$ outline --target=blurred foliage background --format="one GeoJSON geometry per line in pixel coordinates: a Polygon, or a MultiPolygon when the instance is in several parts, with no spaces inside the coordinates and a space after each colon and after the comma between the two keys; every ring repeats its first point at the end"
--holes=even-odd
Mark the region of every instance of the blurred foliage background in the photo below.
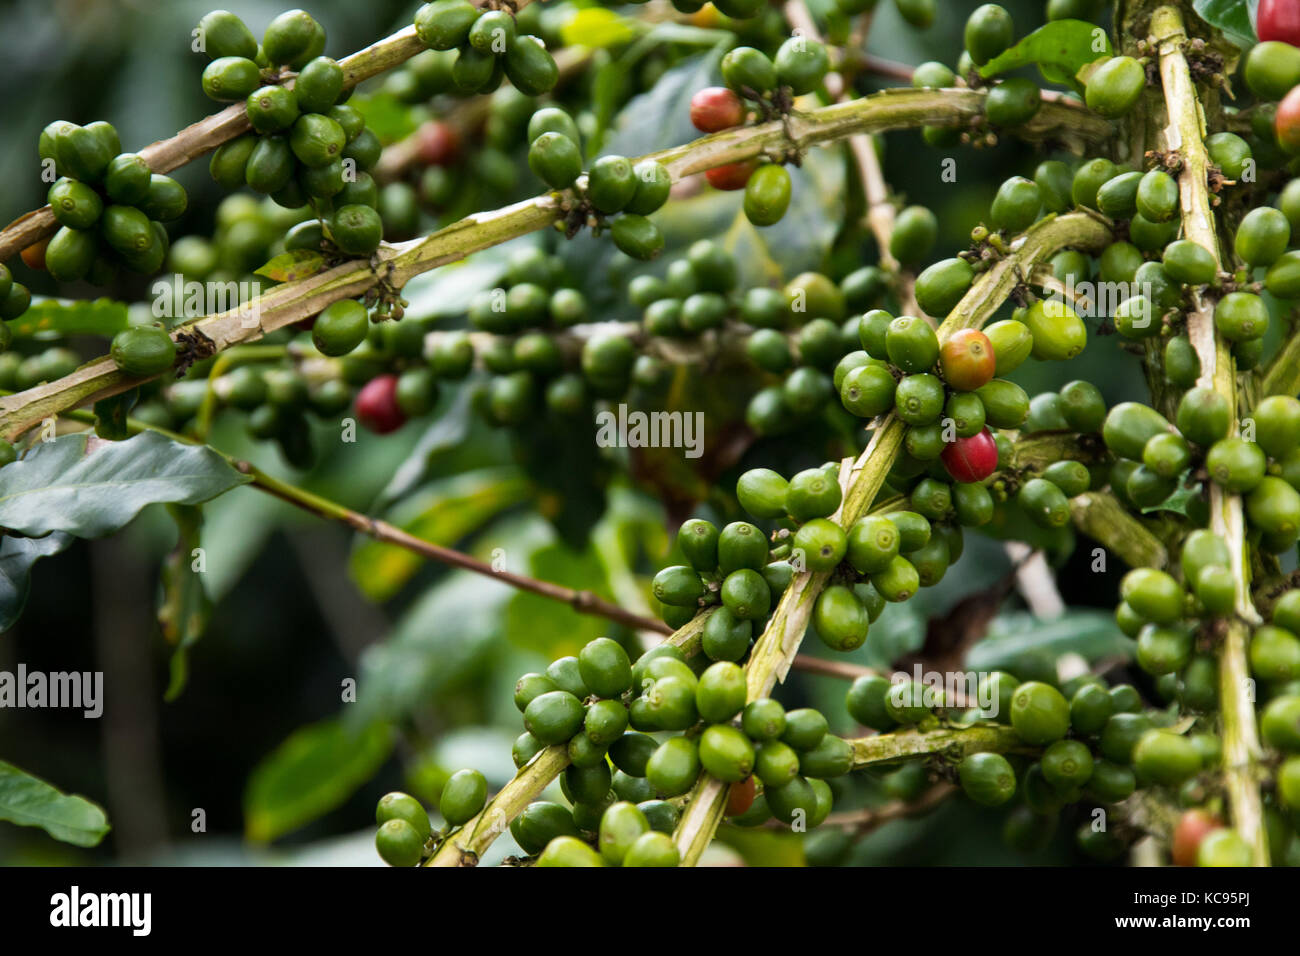
{"type": "MultiPolygon", "coordinates": [[[[174,699],[165,699],[172,665],[156,621],[160,562],[178,542],[174,522],[162,509],[150,510],[117,537],[74,547],[36,567],[29,607],[16,627],[0,637],[0,669],[104,670],[107,700],[99,721],[60,711],[0,710],[0,755],[35,774],[104,804],[115,829],[97,850],[75,850],[30,829],[0,826],[2,862],[378,863],[372,848],[374,801],[397,786],[431,799],[451,770],[474,765],[497,787],[513,773],[509,746],[520,727],[509,693],[516,676],[605,633],[632,640],[601,622],[475,576],[416,561],[243,487],[206,506],[202,539],[213,608],[207,630],[188,655],[188,683],[174,699]],[[342,703],[343,683],[357,678],[357,702],[342,703]],[[207,832],[193,832],[198,809],[207,832]]],[[[588,434],[529,445],[483,426],[462,394],[447,394],[433,415],[383,439],[363,432],[355,445],[341,445],[327,425],[319,466],[295,475],[272,446],[252,444],[235,422],[218,421],[212,444],[348,505],[509,567],[648,610],[648,574],[668,560],[674,525],[662,497],[625,478],[626,452],[600,459],[588,434]]],[[[213,110],[199,88],[200,57],[189,50],[189,32],[209,5],[189,0],[9,0],[0,39],[3,74],[0,214],[6,221],[44,202],[35,154],[38,131],[52,119],[112,121],[128,150],[165,137],[213,110]]],[[[820,151],[798,176],[792,214],[774,231],[733,235],[739,196],[710,193],[664,211],[670,250],[702,236],[727,236],[747,268],[769,280],[814,267],[839,276],[876,255],[867,237],[826,254],[851,193],[840,149],[820,151]]],[[[881,143],[886,176],[901,198],[934,207],[945,229],[936,258],[964,247],[1003,177],[1031,173],[1043,156],[1009,139],[994,149],[934,151],[915,133],[898,133],[881,143]],[[957,160],[957,183],[940,183],[940,162],[948,154],[957,160]]],[[[1124,647],[1106,615],[1122,568],[1088,574],[1089,548],[1073,557],[1069,532],[1048,544],[1071,612],[1051,625],[1032,622],[1013,596],[974,661],[985,668],[1036,653],[1075,651],[1090,661],[1112,657],[1124,647]]],[[[999,841],[995,812],[954,801],[923,819],[890,823],[860,842],[849,859],[858,864],[1015,863],[999,841]]],[[[886,612],[861,650],[839,658],[880,667],[921,644],[927,618],[1006,577],[1010,565],[998,542],[971,533],[964,556],[938,587],[886,612]]],[[[705,47],[678,56],[655,86],[614,120],[604,149],[632,155],[692,138],[684,104],[694,90],[715,80],[719,48],[705,47]]],[[[660,463],[676,498],[707,497],[697,513],[723,521],[736,517],[724,496],[706,496],[710,483],[730,489],[742,468],[759,464],[794,471],[827,457],[815,442],[759,442],[722,475],[682,475],[682,462],[660,463]]],[[[945,3],[939,22],[923,35],[903,26],[891,4],[881,3],[868,49],[901,62],[956,61],[969,3],[945,3]]],[[[416,3],[315,0],[309,10],[329,31],[328,54],[341,57],[407,24],[416,3]]],[[[454,315],[471,292],[497,282],[508,247],[413,282],[406,292],[416,313],[454,315]]],[[[1069,377],[1089,377],[1112,403],[1142,394],[1136,361],[1118,360],[1113,341],[1094,336],[1083,360],[1069,363],[1069,377]]],[[[617,293],[628,274],[603,245],[584,236],[562,251],[588,275],[586,291],[607,318],[628,307],[617,293]]],[[[220,193],[201,161],[174,174],[190,192],[190,209],[176,231],[209,234],[220,193]]],[[[814,703],[854,732],[843,707],[844,681],[795,674],[781,693],[788,707],[814,703]]],[[[804,861],[803,840],[767,832],[727,838],[751,862],[804,861]]],[[[1057,364],[1031,363],[1014,376],[1032,392],[1064,383],[1057,364]]],[[[225,1],[256,30],[284,8],[280,3],[225,1]]],[[[1041,23],[1042,0],[1006,2],[1020,23],[1041,23]]],[[[859,800],[880,803],[904,783],[872,778],[859,800]]],[[[1032,863],[1072,860],[1061,834],[1032,863]]],[[[102,340],[72,343],[88,356],[103,352],[102,340]]],[[[814,863],[843,850],[808,846],[814,863]]],[[[614,61],[603,76],[635,83],[614,61]]],[[[518,195],[536,191],[522,164],[518,195]]],[[[507,837],[492,850],[494,859],[513,850],[507,837]]],[[[120,299],[144,294],[130,287],[111,290],[120,299]]],[[[863,92],[885,84],[867,77],[863,92]]]]}

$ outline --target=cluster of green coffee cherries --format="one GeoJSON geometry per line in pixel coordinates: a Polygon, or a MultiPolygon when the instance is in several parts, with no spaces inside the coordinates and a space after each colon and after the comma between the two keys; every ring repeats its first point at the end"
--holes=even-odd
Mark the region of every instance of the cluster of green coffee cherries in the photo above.
{"type": "Polygon", "coordinates": [[[208,166],[214,179],[228,190],[248,186],[292,210],[310,204],[323,219],[312,231],[316,250],[321,249],[317,233],[328,238],[332,249],[346,257],[372,254],[384,235],[373,180],[364,173],[378,161],[382,147],[359,111],[343,102],[347,97],[344,72],[338,62],[324,55],[325,31],[305,10],[291,10],[273,19],[259,45],[243,21],[229,11],[215,11],[202,18],[197,29],[210,60],[201,77],[206,95],[219,101],[243,101],[252,131],[224,144],[215,151],[208,166]]]}
{"type": "MultiPolygon", "coordinates": [[[[83,126],[60,120],[47,125],[40,135],[39,152],[42,163],[52,163],[58,178],[48,189],[47,201],[60,227],[44,249],[44,267],[56,281],[69,282],[84,279],[99,286],[109,283],[121,267],[146,275],[155,272],[163,265],[170,241],[163,223],[180,218],[187,206],[187,193],[175,179],[153,172],[142,155],[123,152],[114,126],[102,120],[83,126]]],[[[5,299],[6,313],[16,308],[20,298],[30,298],[20,286],[11,286],[5,299]]]]}
{"type": "MultiPolygon", "coordinates": [[[[1297,444],[1300,440],[1300,402],[1288,396],[1270,396],[1260,401],[1243,420],[1240,434],[1232,434],[1231,412],[1225,399],[1211,388],[1199,386],[1189,389],[1179,401],[1174,424],[1151,407],[1131,401],[1115,406],[1107,415],[1102,434],[1108,448],[1119,458],[1111,470],[1110,484],[1122,501],[1136,510],[1160,505],[1183,483],[1202,473],[1227,493],[1242,496],[1249,525],[1264,553],[1281,554],[1293,548],[1300,533],[1300,494],[1293,483],[1299,481],[1297,444]]],[[[1198,523],[1205,523],[1203,510],[1190,515],[1198,523]]]]}
{"type": "MultiPolygon", "coordinates": [[[[1057,393],[1045,393],[1032,400],[1020,386],[1003,377],[1032,356],[1045,360],[1069,358],[1081,348],[1087,332],[1071,308],[1053,300],[1039,300],[984,330],[960,329],[941,343],[926,319],[872,309],[859,318],[859,337],[864,348],[845,356],[837,367],[841,403],[857,417],[872,420],[891,411],[907,425],[904,446],[886,480],[885,491],[909,496],[914,509],[936,520],[954,514],[962,525],[979,526],[992,520],[996,504],[987,480],[1010,460],[1012,448],[1000,429],[1098,431],[1107,410],[1098,388],[1082,380],[1069,383],[1057,393]]],[[[1058,461],[1019,485],[1015,501],[1037,525],[1059,529],[1071,520],[1067,499],[1088,490],[1093,480],[1088,468],[1076,461],[1058,461]]],[[[994,484],[997,498],[1006,499],[1008,478],[994,484]]],[[[941,263],[922,274],[926,280],[941,263]]]]}
{"type": "MultiPolygon", "coordinates": [[[[967,727],[988,720],[1010,725],[1025,746],[1004,753],[982,752],[968,754],[952,769],[964,792],[974,803],[990,807],[1008,805],[1013,807],[1003,826],[1006,843],[1023,853],[1041,849],[1051,838],[1068,804],[1115,807],[1141,787],[1167,788],[1182,805],[1197,805],[1206,798],[1199,777],[1217,770],[1222,753],[1219,738],[1206,730],[1180,731],[1178,709],[1147,709],[1138,691],[1130,684],[1109,685],[1091,673],[1060,682],[1052,669],[1023,681],[1003,670],[981,675],[980,698],[996,702],[987,709],[947,710],[963,701],[943,702],[941,690],[906,681],[892,681],[875,675],[857,678],[847,694],[848,712],[863,725],[885,733],[935,723],[936,711],[967,727]]],[[[1139,832],[1124,825],[1122,812],[1116,810],[1105,829],[1095,829],[1090,819],[1076,830],[1076,846],[1089,857],[1111,862],[1123,854],[1139,832]]]]}
{"type": "Polygon", "coordinates": [[[844,775],[852,768],[852,746],[829,732],[826,717],[811,707],[788,711],[773,699],[746,700],[745,671],[737,664],[696,655],[689,661],[680,649],[668,643],[649,650],[633,664],[620,644],[604,638],[589,643],[577,656],[557,659],[544,674],[525,674],[516,685],[515,703],[523,712],[526,731],[513,747],[516,766],[525,766],[543,747],[566,745],[571,763],[560,782],[571,809],[547,802],[532,803],[512,824],[512,835],[527,854],[537,854],[537,865],[676,866],[680,857],[670,837],[680,814],[675,802],[695,785],[702,771],[730,787],[726,814],[733,823],[754,827],[770,819],[807,830],[823,823],[834,800],[827,779],[844,775]]]}
{"type": "MultiPolygon", "coordinates": [[[[612,399],[625,395],[632,386],[651,394],[663,392],[672,370],[662,360],[640,351],[629,337],[615,332],[603,332],[584,338],[575,350],[558,340],[554,332],[590,321],[586,297],[572,285],[562,260],[535,247],[517,251],[509,260],[503,287],[481,291],[470,301],[468,323],[492,337],[475,347],[479,361],[491,376],[481,394],[480,408],[491,423],[503,426],[521,425],[529,419],[541,399],[552,413],[570,419],[587,411],[594,398],[612,399]]],[[[439,336],[434,349],[470,348],[468,336],[453,334],[439,336]]]]}
{"type": "MultiPolygon", "coordinates": [[[[655,160],[647,159],[635,164],[624,156],[608,154],[593,161],[583,183],[576,186],[583,200],[583,208],[575,211],[578,225],[584,224],[588,214],[613,218],[609,229],[615,245],[627,255],[640,260],[650,260],[658,255],[664,244],[662,233],[648,216],[662,207],[669,197],[672,183],[667,169],[655,160]]],[[[574,187],[584,172],[580,133],[574,119],[561,108],[552,106],[540,109],[530,118],[527,131],[529,168],[553,189],[562,190],[574,187]]]]}
{"type": "Polygon", "coordinates": [[[423,6],[416,12],[414,20],[416,32],[422,43],[431,50],[441,52],[456,51],[456,59],[451,63],[450,74],[454,86],[461,92],[489,93],[496,89],[505,77],[520,92],[528,96],[536,96],[553,90],[558,78],[558,67],[540,37],[519,33],[514,14],[504,9],[482,9],[467,0],[436,0],[423,6]]]}
{"type": "Polygon", "coordinates": [[[753,469],[742,475],[737,484],[737,500],[750,515],[774,528],[770,534],[749,521],[735,521],[720,530],[705,519],[690,519],[678,531],[677,544],[687,563],[661,569],[652,587],[666,623],[678,629],[706,611],[701,634],[703,651],[710,660],[741,661],[796,572],[808,571],[831,575],[813,607],[812,628],[827,647],[846,652],[861,647],[870,627],[889,603],[909,600],[920,588],[936,585],[964,550],[962,527],[987,523],[993,515],[993,501],[983,483],[954,484],[926,477],[912,485],[908,511],[900,507],[860,518],[846,530],[832,518],[842,504],[838,462],[799,472],[788,480],[771,469],[753,469]]]}
{"type": "Polygon", "coordinates": [[[722,59],[720,68],[723,79],[728,88],[757,106],[760,112],[789,110],[789,97],[804,95],[814,91],[822,84],[829,69],[829,56],[823,44],[810,38],[796,35],[783,42],[772,59],[757,48],[743,46],[732,49],[722,59]]]}
{"type": "Polygon", "coordinates": [[[714,240],[698,240],[680,257],[668,263],[663,275],[639,275],[627,283],[628,300],[642,311],[642,328],[649,337],[673,340],[694,339],[719,329],[734,328],[742,335],[746,354],[756,368],[781,380],[762,386],[751,399],[746,412],[746,423],[761,435],[783,434],[816,417],[834,401],[840,359],[857,349],[857,319],[846,319],[849,310],[880,300],[887,291],[887,276],[876,266],[866,266],[848,275],[840,285],[821,273],[807,272],[794,277],[779,289],[763,286],[741,289],[736,259],[714,240]]]}
{"type": "MultiPolygon", "coordinates": [[[[964,47],[955,70],[938,61],[925,62],[914,70],[912,85],[917,88],[943,88],[957,86],[960,79],[988,88],[983,118],[995,128],[1013,128],[1027,123],[1037,114],[1042,102],[1042,92],[1035,82],[1025,77],[1006,77],[991,81],[979,77],[978,70],[1009,49],[1017,39],[1012,15],[1000,4],[988,3],[975,8],[964,26],[964,47]]],[[[1090,109],[1108,118],[1122,118],[1135,107],[1147,85],[1146,63],[1126,55],[1101,58],[1089,67],[1085,82],[1085,102],[1090,109]]],[[[1047,10],[1047,20],[1068,19],[1092,20],[1098,13],[1098,0],[1050,0],[1047,10]]],[[[960,126],[936,126],[923,127],[923,137],[928,144],[939,147],[953,146],[971,135],[960,126]]]]}
{"type": "MultiPolygon", "coordinates": [[[[417,12],[416,25],[422,42],[428,49],[389,73],[383,84],[384,91],[404,103],[417,104],[440,95],[468,96],[510,88],[498,86],[505,75],[506,52],[515,40],[529,37],[537,47],[539,36],[554,39],[544,28],[542,4],[531,4],[512,13],[503,8],[470,11],[460,4],[443,5],[429,4],[417,12]],[[485,71],[489,79],[482,80],[485,71]]],[[[520,76],[523,86],[518,88],[521,96],[539,95],[528,91],[542,84],[544,92],[552,88],[558,76],[550,77],[552,68],[538,57],[536,66],[530,62],[536,52],[525,47],[516,52],[516,61],[529,60],[520,76]]]]}
{"type": "Polygon", "coordinates": [[[443,785],[438,804],[438,811],[447,828],[434,831],[428,812],[418,799],[404,792],[396,791],[388,793],[379,800],[376,809],[376,821],[379,826],[375,839],[376,849],[386,864],[396,867],[413,867],[434,852],[440,844],[477,815],[486,803],[487,785],[485,777],[476,770],[464,769],[452,774],[443,785]]]}
{"type": "Polygon", "coordinates": [[[1300,49],[1287,42],[1272,40],[1255,44],[1239,62],[1243,82],[1257,101],[1242,113],[1248,114],[1252,146],[1262,165],[1268,168],[1291,167],[1295,156],[1300,152],[1300,93],[1295,92],[1300,83],[1300,49]]]}

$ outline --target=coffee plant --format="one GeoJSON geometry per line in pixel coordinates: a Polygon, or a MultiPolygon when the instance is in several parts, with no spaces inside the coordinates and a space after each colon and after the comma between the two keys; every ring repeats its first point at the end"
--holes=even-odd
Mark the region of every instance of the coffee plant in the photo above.
{"type": "MultiPolygon", "coordinates": [[[[0,230],[0,623],[17,626],[40,559],[153,517],[172,525],[157,609],[175,699],[203,675],[195,644],[226,609],[198,558],[257,491],[353,534],[352,581],[368,601],[404,609],[399,625],[345,676],[342,715],[300,731],[256,768],[245,795],[245,834],[264,843],[380,791],[372,844],[390,866],[688,866],[711,861],[828,865],[875,862],[868,837],[893,821],[959,810],[1005,843],[1007,859],[1259,866],[1300,861],[1300,4],[1145,0],[938,4],[937,0],[676,0],[612,6],[584,0],[433,0],[359,52],[341,51],[314,14],[291,9],[262,24],[212,10],[187,34],[194,86],[225,107],[173,136],[130,152],[110,121],[51,121],[25,150],[48,203],[0,230]],[[868,46],[935,56],[913,66],[865,52],[868,46]],[[186,189],[170,173],[205,162],[210,180],[186,189]]],[[[110,827],[102,809],[9,764],[0,764],[0,818],[91,847],[110,827]]]]}

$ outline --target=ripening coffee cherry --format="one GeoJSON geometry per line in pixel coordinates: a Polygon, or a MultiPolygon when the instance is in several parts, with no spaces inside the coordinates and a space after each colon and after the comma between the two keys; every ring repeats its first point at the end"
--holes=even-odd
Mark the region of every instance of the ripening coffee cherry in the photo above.
{"type": "Polygon", "coordinates": [[[733,191],[744,189],[753,173],[758,169],[758,163],[755,159],[713,167],[705,171],[705,178],[714,188],[725,191],[733,191]]]}
{"type": "Polygon", "coordinates": [[[1212,832],[1223,828],[1223,822],[1204,809],[1192,809],[1184,812],[1180,817],[1173,831],[1170,848],[1172,862],[1177,866],[1187,867],[1196,866],[1201,842],[1212,832]]]}
{"type": "Polygon", "coordinates": [[[743,124],[746,114],[746,109],[740,97],[732,90],[725,87],[707,87],[696,92],[692,97],[690,104],[690,117],[693,124],[700,132],[710,133],[722,131],[743,124]]]}
{"type": "Polygon", "coordinates": [[[946,446],[941,455],[941,460],[948,474],[956,481],[965,483],[982,482],[997,470],[998,460],[997,446],[989,429],[984,428],[980,433],[967,438],[960,438],[946,446]]]}
{"type": "Polygon", "coordinates": [[[993,379],[996,362],[992,344],[984,333],[975,329],[962,329],[952,334],[943,344],[940,350],[939,363],[944,378],[949,386],[960,391],[975,391],[993,379]]]}
{"type": "Polygon", "coordinates": [[[422,124],[416,131],[416,151],[421,163],[427,166],[454,166],[460,156],[460,137],[454,126],[447,122],[431,119],[422,124]]]}
{"type": "Polygon", "coordinates": [[[396,398],[398,376],[391,374],[383,374],[368,381],[357,394],[355,407],[358,420],[370,430],[378,434],[387,434],[400,428],[407,420],[402,412],[396,398]]]}

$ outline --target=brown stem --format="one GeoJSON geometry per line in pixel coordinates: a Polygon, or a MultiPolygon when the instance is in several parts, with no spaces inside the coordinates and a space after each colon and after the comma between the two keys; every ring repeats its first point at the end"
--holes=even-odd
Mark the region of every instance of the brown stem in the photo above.
{"type": "Polygon", "coordinates": [[[304,510],[340,522],[379,541],[396,545],[434,561],[492,578],[520,590],[565,603],[579,613],[602,617],[634,629],[672,635],[673,630],[661,621],[632,613],[597,596],[589,591],[579,591],[504,570],[497,570],[490,564],[458,551],[420,539],[387,522],[361,514],[268,475],[247,462],[237,462],[235,467],[251,477],[255,486],[304,510]]]}

